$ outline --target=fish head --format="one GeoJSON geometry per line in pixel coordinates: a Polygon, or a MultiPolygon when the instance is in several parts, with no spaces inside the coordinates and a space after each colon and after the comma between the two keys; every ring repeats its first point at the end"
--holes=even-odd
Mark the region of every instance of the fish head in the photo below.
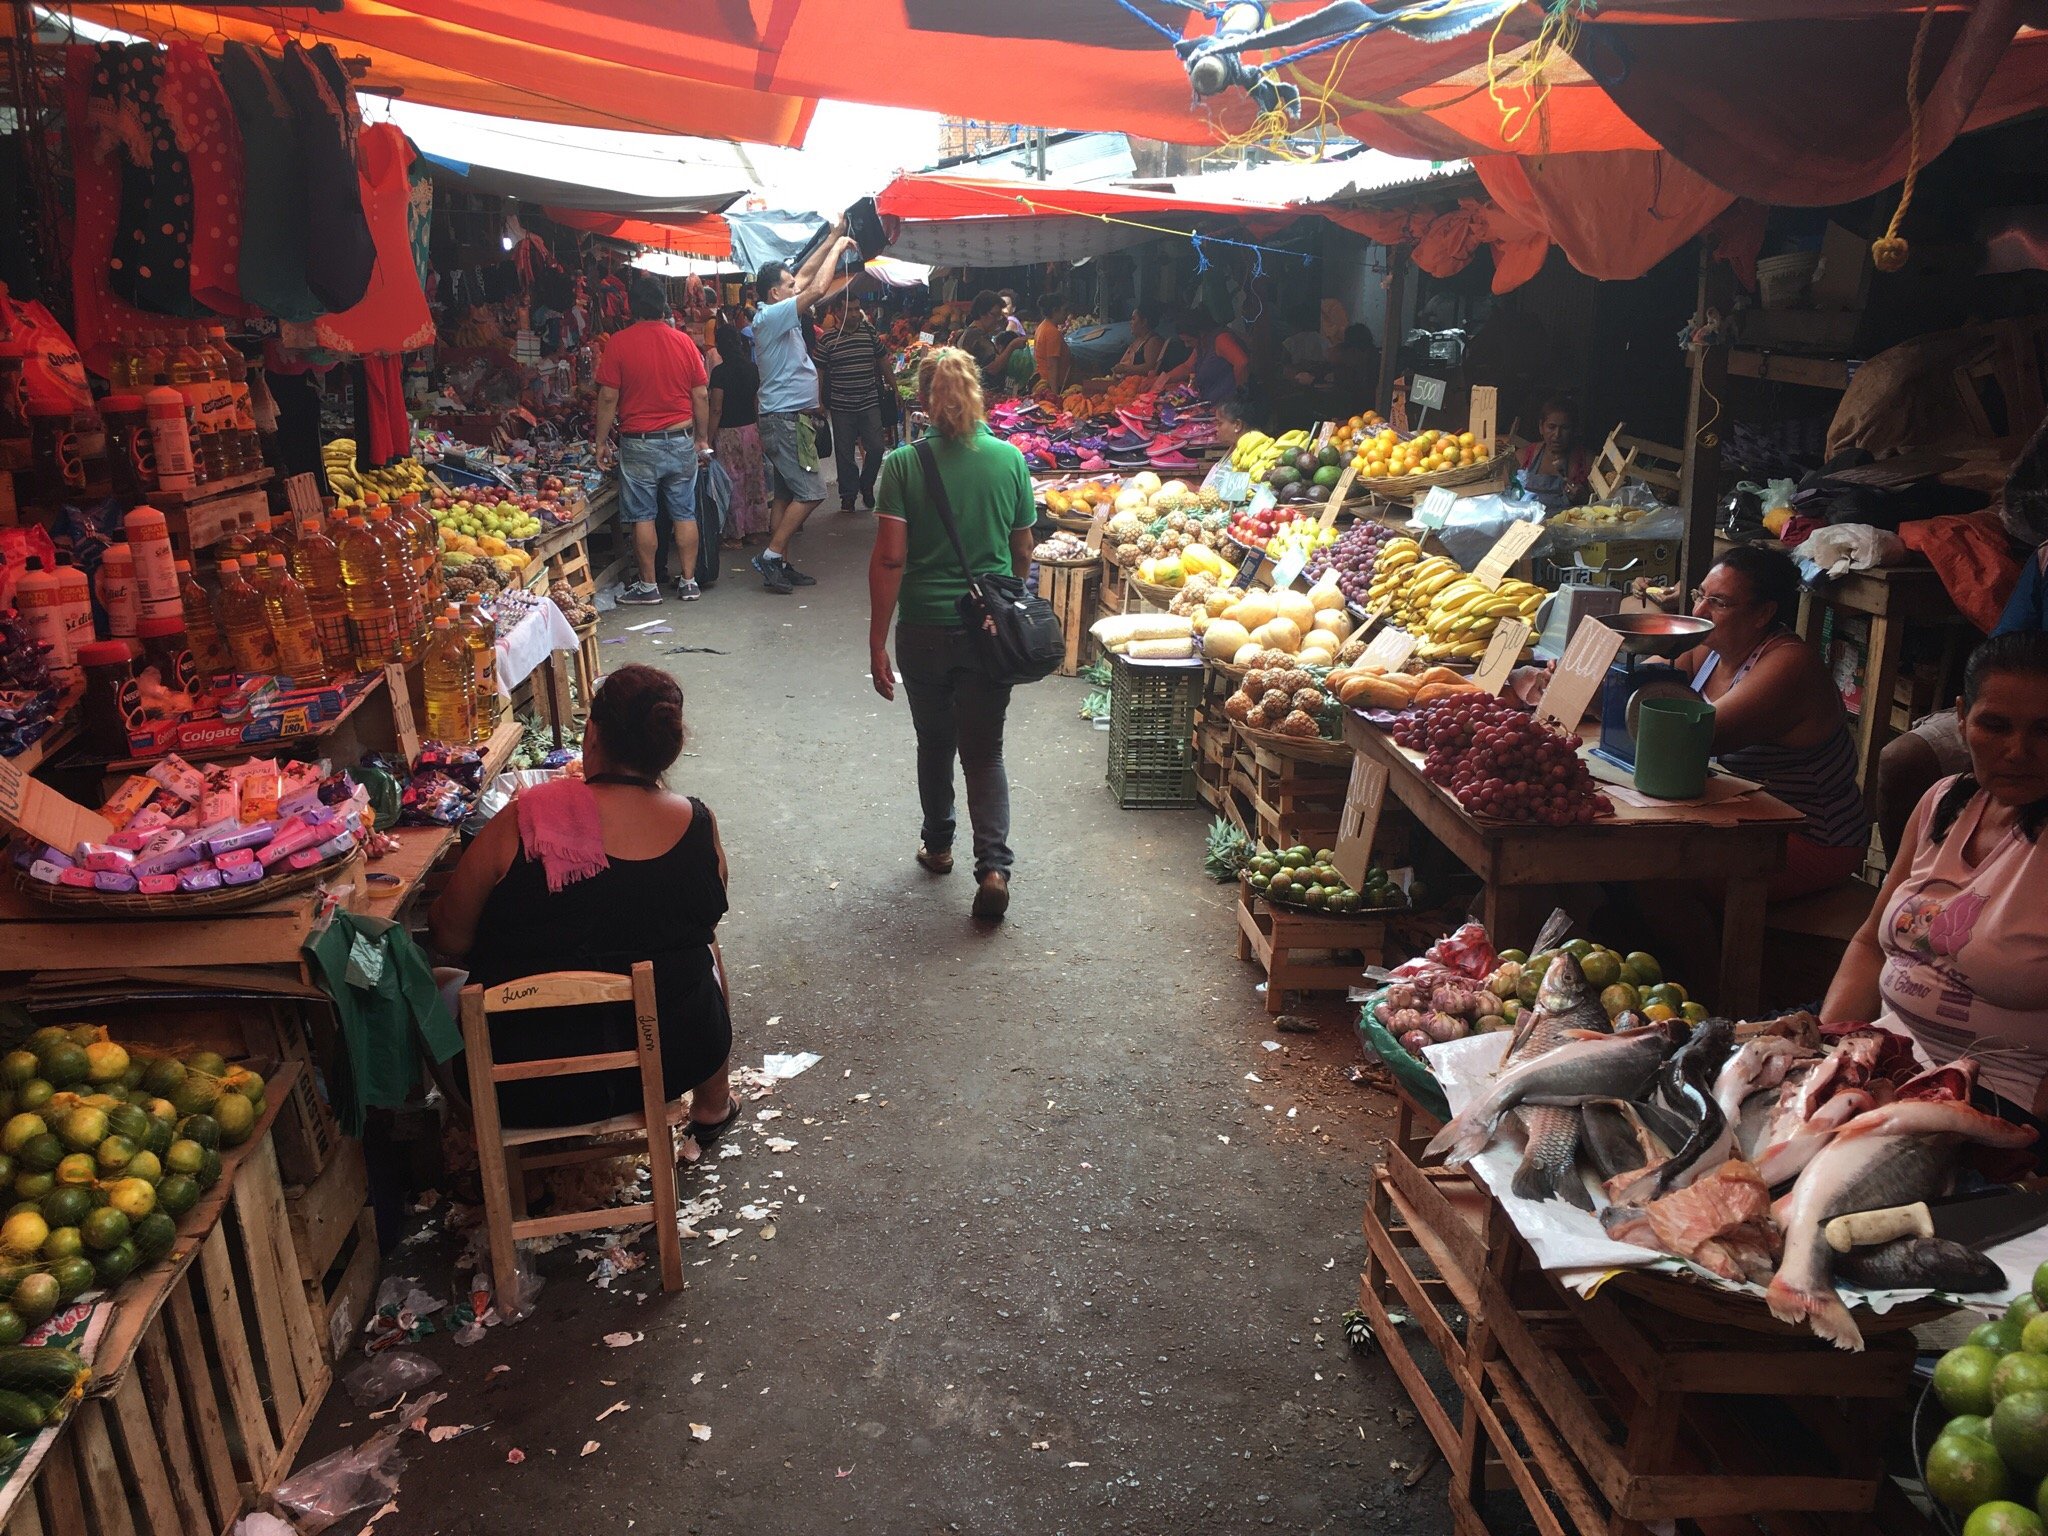
{"type": "Polygon", "coordinates": [[[1539,988],[1536,1006],[1548,1012],[1563,1013],[1585,1005],[1593,1000],[1591,988],[1576,957],[1568,952],[1561,952],[1555,956],[1545,973],[1539,988]]]}

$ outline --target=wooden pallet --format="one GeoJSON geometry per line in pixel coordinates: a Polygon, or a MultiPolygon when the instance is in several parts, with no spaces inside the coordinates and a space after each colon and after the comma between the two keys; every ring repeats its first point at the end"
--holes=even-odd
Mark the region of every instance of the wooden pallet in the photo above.
{"type": "Polygon", "coordinates": [[[1384,922],[1376,918],[1320,916],[1296,912],[1263,900],[1240,879],[1238,908],[1238,958],[1259,963],[1267,974],[1266,1009],[1271,1015],[1285,1012],[1288,992],[1345,992],[1362,981],[1364,967],[1383,961],[1386,930],[1384,922]]]}
{"type": "Polygon", "coordinates": [[[284,1194],[288,1221],[302,1281],[317,1282],[327,1275],[353,1231],[368,1199],[368,1170],[360,1141],[350,1141],[313,1183],[286,1187],[284,1194]]]}
{"type": "Polygon", "coordinates": [[[326,1275],[306,1282],[307,1302],[328,1357],[336,1365],[346,1356],[367,1319],[378,1286],[381,1257],[373,1212],[365,1207],[358,1215],[326,1275]]]}
{"type": "Polygon", "coordinates": [[[1545,1276],[1501,1206],[1466,1170],[1423,1169],[1390,1142],[1363,1216],[1368,1252],[1359,1301],[1389,1362],[1448,1464],[1454,1530],[1486,1536],[1488,1492],[1511,1488],[1524,1507],[1502,1525],[1545,1533],[1646,1533],[1655,1523],[1678,1521],[1701,1533],[1913,1531],[1917,1519],[1894,1494],[1879,1457],[1888,1419],[1904,1411],[1915,1349],[1908,1331],[1873,1337],[1863,1354],[1842,1354],[1799,1330],[1768,1332],[1701,1319],[1696,1308],[1742,1307],[1764,1326],[1774,1326],[1754,1299],[1727,1298],[1666,1276],[1626,1277],[1586,1300],[1545,1276]],[[1641,1299],[1661,1289],[1686,1301],[1685,1316],[1641,1299]],[[1417,1356],[1423,1347],[1436,1357],[1427,1370],[1417,1356]],[[1391,1307],[1405,1309],[1409,1320],[1394,1324],[1391,1307]]]}
{"type": "Polygon", "coordinates": [[[1122,614],[1130,607],[1132,600],[1129,588],[1129,572],[1121,567],[1105,552],[1101,560],[1101,573],[1098,588],[1098,604],[1103,614],[1122,614]]]}
{"type": "Polygon", "coordinates": [[[1095,619],[1096,594],[1101,582],[1100,566],[1082,565],[1042,565],[1038,566],[1038,595],[1052,606],[1062,628],[1065,644],[1064,656],[1056,675],[1075,676],[1093,662],[1097,646],[1087,631],[1095,619]]]}

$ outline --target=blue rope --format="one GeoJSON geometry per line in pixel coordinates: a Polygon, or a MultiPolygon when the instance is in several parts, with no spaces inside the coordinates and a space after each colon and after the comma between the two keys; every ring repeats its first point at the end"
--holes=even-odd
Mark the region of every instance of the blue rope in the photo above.
{"type": "Polygon", "coordinates": [[[1197,259],[1196,276],[1209,271],[1209,263],[1203,249],[1203,237],[1196,235],[1190,236],[1192,247],[1197,259]]]}
{"type": "Polygon", "coordinates": [[[1130,0],[1116,0],[1117,4],[1141,22],[1172,42],[1177,43],[1181,41],[1181,34],[1149,15],[1130,0]]]}

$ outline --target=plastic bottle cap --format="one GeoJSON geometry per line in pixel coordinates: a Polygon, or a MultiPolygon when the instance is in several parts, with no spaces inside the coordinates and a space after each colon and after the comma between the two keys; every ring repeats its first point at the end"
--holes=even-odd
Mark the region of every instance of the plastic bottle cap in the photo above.
{"type": "Polygon", "coordinates": [[[114,392],[101,398],[98,405],[102,413],[125,411],[131,412],[144,409],[144,401],[140,394],[125,392],[114,392]]]}
{"type": "Polygon", "coordinates": [[[142,640],[166,637],[186,632],[186,624],[181,616],[139,620],[137,627],[137,639],[142,640]]]}
{"type": "Polygon", "coordinates": [[[278,554],[272,554],[268,556],[268,564],[272,567],[282,569],[286,563],[284,557],[278,554]]]}
{"type": "Polygon", "coordinates": [[[183,559],[174,560],[174,570],[181,575],[189,575],[192,569],[191,561],[183,559]]]}
{"type": "Polygon", "coordinates": [[[89,641],[77,647],[76,659],[81,666],[117,664],[131,661],[140,655],[140,646],[133,640],[125,638],[89,641]]]}
{"type": "Polygon", "coordinates": [[[433,625],[436,630],[446,630],[450,628],[450,620],[444,615],[435,618],[433,625]]]}
{"type": "Polygon", "coordinates": [[[239,571],[240,562],[234,557],[223,558],[219,563],[219,569],[224,573],[228,572],[239,571]]]}

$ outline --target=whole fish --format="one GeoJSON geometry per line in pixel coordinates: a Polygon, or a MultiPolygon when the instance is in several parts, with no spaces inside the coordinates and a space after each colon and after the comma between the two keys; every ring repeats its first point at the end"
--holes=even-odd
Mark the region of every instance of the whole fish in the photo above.
{"type": "Polygon", "coordinates": [[[1859,1248],[1835,1257],[1835,1271],[1840,1278],[1866,1289],[1904,1289],[1925,1288],[1961,1293],[2005,1290],[2008,1281],[2002,1267],[1982,1251],[1951,1240],[1934,1237],[1901,1237],[1882,1244],[1859,1248]]]}
{"type": "MultiPolygon", "coordinates": [[[[1583,1126],[1576,1108],[1531,1107],[1517,1112],[1525,1137],[1524,1157],[1515,1174],[1511,1191],[1520,1198],[1541,1201],[1559,1196],[1589,1212],[1593,1204],[1578,1170],[1577,1157],[1583,1126]]],[[[1554,1050],[1575,1031],[1609,1033],[1609,1023],[1575,956],[1561,952],[1547,968],[1527,1027],[1519,1028],[1503,1064],[1510,1068],[1554,1050]]]]}
{"type": "Polygon", "coordinates": [[[1806,1321],[1816,1334],[1845,1349],[1861,1349],[1862,1336],[1832,1283],[1835,1256],[1822,1231],[1832,1217],[1928,1200],[1944,1192],[1955,1165],[1957,1147],[1966,1140],[2009,1149],[2031,1144],[2038,1133],[1955,1102],[1902,1102],[1872,1110],[1845,1124],[1803,1169],[1790,1193],[1773,1208],[1784,1234],[1784,1255],[1765,1293],[1774,1316],[1785,1322],[1806,1321]]]}
{"type": "Polygon", "coordinates": [[[1688,1134],[1656,1174],[1655,1193],[1662,1196],[1701,1161],[1702,1155],[1720,1139],[1727,1126],[1727,1118],[1710,1089],[1733,1048],[1733,1022],[1724,1018],[1714,1017],[1701,1022],[1688,1041],[1660,1068],[1659,1081],[1662,1100],[1688,1120],[1688,1134]]]}
{"type": "Polygon", "coordinates": [[[1521,1105],[1576,1107],[1591,1098],[1637,1098],[1648,1086],[1665,1057],[1685,1039],[1684,1025],[1667,1022],[1624,1034],[1605,1035],[1581,1033],[1552,1050],[1502,1073],[1491,1089],[1440,1130],[1425,1150],[1427,1155],[1444,1155],[1447,1166],[1458,1166],[1488,1147],[1507,1112],[1521,1105]]]}
{"type": "Polygon", "coordinates": [[[1611,1181],[1669,1156],[1669,1146],[1646,1124],[1640,1106],[1623,1101],[1591,1101],[1579,1109],[1583,1130],[1583,1144],[1589,1161],[1603,1181],[1611,1181]]]}

